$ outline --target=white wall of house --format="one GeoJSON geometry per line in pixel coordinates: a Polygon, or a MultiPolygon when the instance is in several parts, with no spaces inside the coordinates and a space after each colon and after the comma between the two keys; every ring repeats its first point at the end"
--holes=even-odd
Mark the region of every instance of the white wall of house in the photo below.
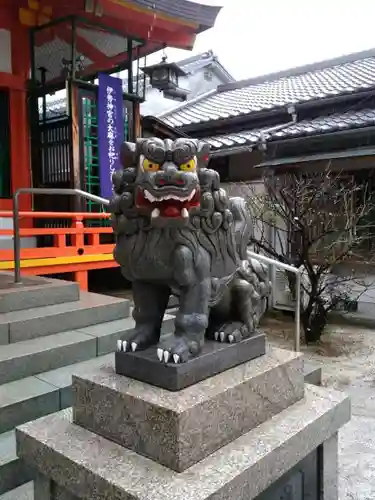
{"type": "MultiPolygon", "coordinates": [[[[189,74],[185,77],[180,77],[179,82],[179,87],[190,91],[186,100],[190,100],[211,90],[216,89],[218,85],[222,84],[223,80],[218,77],[214,71],[209,71],[208,68],[203,68],[192,74],[189,74]]],[[[148,87],[146,91],[146,101],[141,104],[141,114],[144,116],[150,115],[157,116],[173,109],[180,103],[170,99],[164,98],[163,93],[156,89],[148,87]]]]}

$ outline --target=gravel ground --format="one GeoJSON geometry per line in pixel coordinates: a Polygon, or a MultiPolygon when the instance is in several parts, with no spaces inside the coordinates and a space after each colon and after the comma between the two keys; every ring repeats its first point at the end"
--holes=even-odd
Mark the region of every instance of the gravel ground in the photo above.
{"type": "MultiPolygon", "coordinates": [[[[325,335],[317,345],[301,347],[310,364],[323,367],[323,385],[344,391],[350,395],[352,403],[352,420],[340,431],[340,500],[375,500],[375,325],[373,330],[359,327],[330,325],[325,335]]],[[[279,347],[291,348],[292,344],[294,324],[282,317],[278,318],[269,318],[264,321],[263,328],[266,332],[271,343],[279,347]]]]}

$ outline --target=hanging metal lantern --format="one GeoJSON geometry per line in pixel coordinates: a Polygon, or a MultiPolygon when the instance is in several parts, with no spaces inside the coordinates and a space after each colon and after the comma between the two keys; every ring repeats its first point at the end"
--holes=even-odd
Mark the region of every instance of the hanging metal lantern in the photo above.
{"type": "Polygon", "coordinates": [[[152,87],[160,90],[161,91],[175,90],[179,88],[178,85],[179,77],[188,75],[175,63],[167,63],[167,57],[163,57],[161,63],[143,68],[142,67],[142,71],[150,78],[150,83],[152,87]]]}

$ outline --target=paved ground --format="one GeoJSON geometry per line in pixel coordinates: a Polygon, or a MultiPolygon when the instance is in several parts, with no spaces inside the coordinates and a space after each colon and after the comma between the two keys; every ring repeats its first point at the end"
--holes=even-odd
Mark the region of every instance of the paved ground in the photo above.
{"type": "MultiPolygon", "coordinates": [[[[323,384],[346,392],[350,395],[352,403],[352,420],[340,431],[340,500],[375,500],[375,330],[356,327],[331,326],[319,345],[303,348],[306,357],[311,364],[323,366],[323,384]]],[[[291,347],[291,342],[293,327],[280,320],[274,319],[267,322],[265,328],[272,343],[282,347],[291,347]]]]}

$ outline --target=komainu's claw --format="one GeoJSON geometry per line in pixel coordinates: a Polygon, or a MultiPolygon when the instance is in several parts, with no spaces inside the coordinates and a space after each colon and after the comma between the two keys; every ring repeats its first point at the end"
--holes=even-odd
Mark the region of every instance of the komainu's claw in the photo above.
{"type": "Polygon", "coordinates": [[[168,363],[179,364],[187,362],[190,358],[195,356],[199,351],[199,347],[195,339],[191,341],[186,337],[179,335],[165,339],[163,339],[157,350],[157,354],[160,362],[168,363]]]}
{"type": "Polygon", "coordinates": [[[173,356],[174,363],[177,364],[179,363],[179,359],[180,359],[179,355],[175,354],[173,356]]]}
{"type": "Polygon", "coordinates": [[[160,333],[155,333],[155,328],[149,324],[137,327],[127,336],[126,340],[119,340],[117,343],[117,349],[124,352],[131,353],[137,352],[146,349],[152,345],[156,346],[158,341],[159,341],[160,333]],[[119,347],[121,342],[121,348],[119,347]]]}
{"type": "Polygon", "coordinates": [[[237,321],[233,321],[218,326],[213,336],[211,332],[211,337],[218,341],[222,343],[226,343],[227,342],[231,344],[240,342],[243,338],[247,338],[248,334],[247,327],[241,322],[237,321]]]}

